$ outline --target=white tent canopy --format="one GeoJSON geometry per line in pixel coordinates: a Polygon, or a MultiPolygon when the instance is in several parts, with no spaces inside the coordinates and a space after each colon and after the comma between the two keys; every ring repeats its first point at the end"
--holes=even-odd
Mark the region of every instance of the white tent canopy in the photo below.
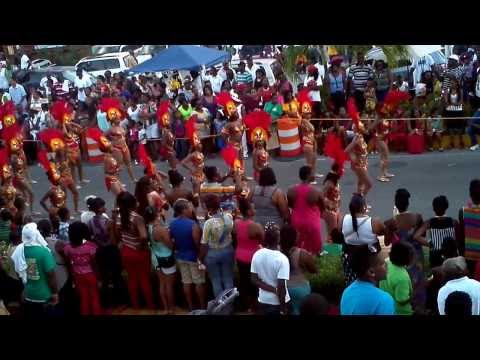
{"type": "Polygon", "coordinates": [[[442,49],[442,45],[407,45],[408,51],[410,55],[413,59],[421,58],[422,57],[433,53],[442,49]]]}

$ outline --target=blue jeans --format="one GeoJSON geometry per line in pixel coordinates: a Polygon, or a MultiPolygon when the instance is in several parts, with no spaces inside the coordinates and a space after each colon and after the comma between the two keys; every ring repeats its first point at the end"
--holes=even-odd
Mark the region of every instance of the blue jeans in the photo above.
{"type": "Polygon", "coordinates": [[[205,264],[207,268],[208,274],[212,284],[214,295],[216,297],[226,290],[233,288],[234,268],[234,248],[230,245],[225,248],[219,249],[209,249],[205,260],[205,264]]]}
{"type": "MultiPolygon", "coordinates": [[[[473,124],[480,126],[480,118],[476,118],[474,119],[470,119],[469,121],[469,125],[467,128],[467,132],[471,139],[471,144],[472,146],[477,144],[477,140],[476,136],[477,134],[480,135],[480,128],[476,127],[473,126],[473,124]]],[[[478,112],[477,113],[473,116],[477,116],[478,112]]]]}

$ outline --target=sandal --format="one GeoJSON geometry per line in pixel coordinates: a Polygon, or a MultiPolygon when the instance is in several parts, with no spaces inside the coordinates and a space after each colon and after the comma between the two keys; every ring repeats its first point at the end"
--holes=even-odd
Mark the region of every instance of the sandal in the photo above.
{"type": "Polygon", "coordinates": [[[381,182],[390,182],[390,179],[384,176],[380,177],[378,177],[377,180],[381,182]]]}
{"type": "Polygon", "coordinates": [[[394,177],[396,175],[393,174],[387,173],[386,172],[385,177],[390,178],[394,177]]]}

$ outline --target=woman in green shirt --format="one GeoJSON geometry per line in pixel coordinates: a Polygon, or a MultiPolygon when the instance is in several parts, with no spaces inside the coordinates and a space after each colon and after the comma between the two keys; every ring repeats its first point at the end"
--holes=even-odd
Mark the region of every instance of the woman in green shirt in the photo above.
{"type": "Polygon", "coordinates": [[[266,112],[270,114],[272,118],[271,133],[267,143],[267,150],[271,150],[279,148],[279,143],[277,130],[277,126],[276,121],[282,116],[283,112],[282,105],[278,101],[278,93],[273,93],[270,101],[265,104],[264,109],[266,112]]]}
{"type": "Polygon", "coordinates": [[[192,114],[193,110],[192,106],[188,103],[184,94],[179,94],[178,99],[179,105],[178,110],[181,114],[184,121],[188,120],[192,114]]]}
{"type": "Polygon", "coordinates": [[[271,115],[273,121],[275,121],[283,115],[282,105],[278,103],[278,98],[277,93],[274,93],[270,101],[266,103],[264,107],[264,111],[265,111],[271,115]]]}
{"type": "Polygon", "coordinates": [[[407,268],[413,262],[414,252],[413,248],[408,242],[400,241],[393,244],[391,248],[389,259],[387,262],[387,276],[385,280],[380,281],[379,287],[390,294],[393,298],[395,302],[395,310],[397,315],[413,315],[413,309],[411,304],[412,294],[412,283],[407,268]]]}

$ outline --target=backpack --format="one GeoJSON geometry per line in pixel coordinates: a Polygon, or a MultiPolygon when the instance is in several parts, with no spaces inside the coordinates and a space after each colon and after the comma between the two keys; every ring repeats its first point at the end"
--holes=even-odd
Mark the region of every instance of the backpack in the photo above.
{"type": "Polygon", "coordinates": [[[110,243],[110,238],[108,232],[103,226],[101,221],[95,216],[89,221],[88,226],[92,235],[92,241],[99,246],[104,246],[110,243]]]}

